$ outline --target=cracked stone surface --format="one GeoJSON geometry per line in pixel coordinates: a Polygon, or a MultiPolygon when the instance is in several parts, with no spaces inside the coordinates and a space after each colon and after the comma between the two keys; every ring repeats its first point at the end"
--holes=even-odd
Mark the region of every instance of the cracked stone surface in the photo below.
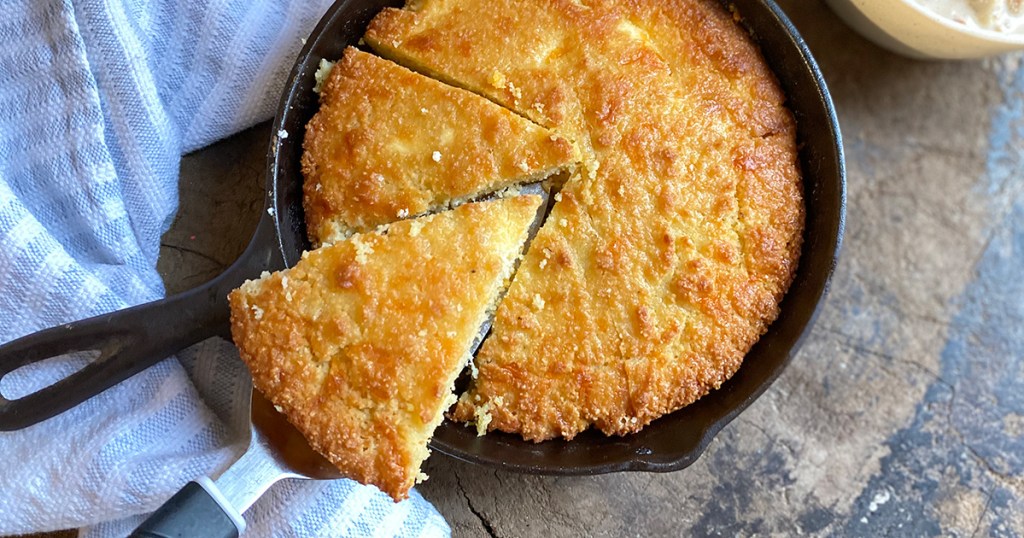
{"type": "MultiPolygon", "coordinates": [[[[849,31],[821,2],[780,1],[804,35],[822,67],[837,106],[848,152],[849,215],[842,261],[815,329],[782,377],[753,406],[725,429],[691,468],[669,474],[624,473],[592,477],[544,477],[505,473],[435,455],[425,466],[431,479],[418,488],[446,516],[456,536],[550,536],[881,535],[1024,536],[1024,71],[1021,54],[974,62],[917,62],[889,54],[849,31]]],[[[159,266],[171,292],[192,287],[214,276],[242,252],[262,207],[265,154],[271,132],[265,124],[185,158],[182,169],[181,210],[165,239],[159,266]]]]}

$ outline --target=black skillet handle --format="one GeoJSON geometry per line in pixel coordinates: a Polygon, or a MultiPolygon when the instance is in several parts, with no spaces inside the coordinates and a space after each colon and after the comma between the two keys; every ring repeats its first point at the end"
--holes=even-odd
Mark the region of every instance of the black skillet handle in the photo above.
{"type": "Polygon", "coordinates": [[[18,430],[56,416],[184,348],[218,334],[227,334],[229,323],[228,293],[248,278],[254,278],[264,270],[279,270],[283,265],[276,248],[277,241],[272,219],[263,217],[250,246],[233,265],[217,278],[195,289],[157,301],[40,331],[0,346],[0,379],[23,366],[73,352],[100,351],[99,356],[82,369],[55,383],[18,399],[10,400],[0,394],[0,431],[18,430]]]}

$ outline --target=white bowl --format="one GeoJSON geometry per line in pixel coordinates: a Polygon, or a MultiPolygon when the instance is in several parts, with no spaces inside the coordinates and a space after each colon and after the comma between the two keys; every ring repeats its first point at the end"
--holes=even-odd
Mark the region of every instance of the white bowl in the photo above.
{"type": "Polygon", "coordinates": [[[1024,50],[1024,33],[1000,32],[975,28],[959,23],[930,11],[908,0],[826,0],[830,7],[852,27],[860,33],[877,44],[894,52],[915,58],[934,59],[960,59],[979,58],[1017,50],[1024,50]]]}

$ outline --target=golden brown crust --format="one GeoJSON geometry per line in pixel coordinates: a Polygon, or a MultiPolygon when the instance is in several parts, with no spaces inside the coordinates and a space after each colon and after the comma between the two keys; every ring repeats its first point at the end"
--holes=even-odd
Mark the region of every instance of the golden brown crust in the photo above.
{"type": "Polygon", "coordinates": [[[247,283],[230,294],[232,336],[252,374],[254,385],[287,415],[315,449],[325,455],[345,475],[363,483],[374,484],[397,500],[406,497],[428,452],[426,444],[450,402],[454,379],[465,365],[471,343],[511,271],[541,201],[538,196],[522,196],[464,205],[445,213],[395,223],[384,233],[366,233],[306,254],[296,267],[247,283]]]}
{"type": "Polygon", "coordinates": [[[517,183],[538,181],[578,161],[578,153],[569,141],[479,96],[420,75],[391,62],[349,47],[324,83],[321,95],[321,108],[307,125],[302,162],[307,230],[314,245],[336,241],[354,232],[369,231],[380,225],[419,214],[517,183]]]}
{"type": "Polygon", "coordinates": [[[717,388],[735,372],[747,351],[772,322],[798,263],[804,215],[793,118],[783,105],[783,95],[755,46],[719,3],[709,0],[535,0],[527,3],[511,0],[424,0],[406,10],[386,10],[372,22],[365,40],[385,56],[486,96],[573,138],[585,152],[583,172],[567,182],[551,216],[534,242],[497,313],[493,332],[478,354],[479,377],[459,402],[454,417],[470,421],[481,408],[491,414],[490,428],[521,433],[526,439],[571,438],[592,424],[608,434],[627,434],[717,388]]]}

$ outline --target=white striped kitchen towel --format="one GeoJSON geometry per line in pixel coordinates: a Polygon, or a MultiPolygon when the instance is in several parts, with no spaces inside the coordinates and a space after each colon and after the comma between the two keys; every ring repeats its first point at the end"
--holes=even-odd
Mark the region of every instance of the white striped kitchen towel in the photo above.
{"type": "MultiPolygon", "coordinates": [[[[329,4],[328,0],[5,0],[0,3],[0,221],[0,343],[54,325],[157,299],[164,291],[155,267],[161,238],[176,209],[180,155],[270,117],[300,44],[329,4]]],[[[84,534],[100,536],[122,535],[192,477],[220,472],[238,455],[232,428],[217,416],[231,416],[239,382],[237,353],[229,343],[211,340],[186,352],[180,361],[168,360],[56,418],[18,432],[1,433],[0,535],[92,526],[84,534]],[[190,382],[182,363],[193,368],[195,385],[190,382]],[[213,414],[200,395],[212,406],[227,406],[213,414]]],[[[450,534],[447,525],[433,507],[418,495],[397,506],[376,490],[345,481],[279,484],[247,514],[251,536],[433,536],[450,534]]],[[[79,363],[69,359],[41,365],[5,379],[0,389],[6,397],[17,397],[60,377],[79,363]]]]}

